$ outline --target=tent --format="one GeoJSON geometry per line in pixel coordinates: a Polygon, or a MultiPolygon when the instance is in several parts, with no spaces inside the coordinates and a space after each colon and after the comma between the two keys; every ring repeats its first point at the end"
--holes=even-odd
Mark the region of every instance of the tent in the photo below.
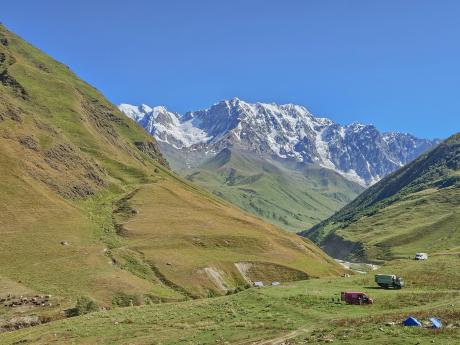
{"type": "Polygon", "coordinates": [[[430,318],[429,321],[431,322],[432,326],[432,328],[438,328],[436,329],[442,328],[442,323],[440,319],[436,318],[430,318]]]}
{"type": "Polygon", "coordinates": [[[414,317],[410,316],[403,322],[404,326],[415,326],[419,327],[422,326],[421,322],[419,321],[414,317]]]}

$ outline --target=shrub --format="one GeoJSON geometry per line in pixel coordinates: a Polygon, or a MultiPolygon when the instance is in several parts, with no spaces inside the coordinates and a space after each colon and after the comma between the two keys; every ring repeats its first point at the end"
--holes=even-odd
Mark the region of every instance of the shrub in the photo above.
{"type": "Polygon", "coordinates": [[[131,295],[123,293],[119,293],[113,297],[112,300],[112,304],[120,307],[137,306],[142,304],[142,301],[139,295],[131,295]]]}
{"type": "Polygon", "coordinates": [[[88,297],[84,296],[82,296],[77,299],[77,302],[74,308],[67,309],[65,314],[69,317],[77,316],[94,312],[99,310],[97,303],[88,297]]]}

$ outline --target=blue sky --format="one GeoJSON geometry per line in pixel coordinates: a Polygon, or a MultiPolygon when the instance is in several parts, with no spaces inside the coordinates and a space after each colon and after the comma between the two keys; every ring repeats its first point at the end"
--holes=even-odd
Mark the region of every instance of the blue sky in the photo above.
{"type": "Polygon", "coordinates": [[[343,124],[355,121],[374,124],[380,129],[410,132],[422,137],[446,137],[460,130],[460,1],[372,1],[242,0],[86,1],[17,1],[3,2],[0,19],[10,29],[73,69],[78,75],[98,88],[113,102],[144,103],[151,105],[165,105],[173,111],[182,112],[204,108],[224,98],[238,97],[251,102],[255,101],[302,104],[319,116],[326,116],[343,124]]]}

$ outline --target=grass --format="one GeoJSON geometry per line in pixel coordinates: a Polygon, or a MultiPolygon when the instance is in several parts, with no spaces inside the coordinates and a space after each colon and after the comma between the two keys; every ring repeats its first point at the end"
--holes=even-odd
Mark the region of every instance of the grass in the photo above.
{"type": "MultiPolygon", "coordinates": [[[[347,240],[364,244],[365,257],[370,260],[386,260],[404,257],[413,257],[416,252],[426,252],[430,253],[442,251],[447,252],[457,252],[460,246],[460,241],[457,230],[460,225],[460,219],[458,215],[460,204],[458,203],[460,192],[459,188],[448,188],[444,189],[430,189],[410,195],[391,205],[380,210],[371,216],[362,217],[343,228],[338,227],[337,224],[328,224],[323,228],[327,231],[332,231],[337,235],[347,240]]],[[[327,240],[323,241],[327,249],[327,240]]]]}
{"type": "MultiPolygon", "coordinates": [[[[126,235],[123,240],[131,249],[140,254],[144,263],[148,263],[158,268],[167,279],[177,285],[184,286],[194,295],[207,295],[207,290],[216,290],[215,286],[205,275],[196,273],[199,268],[208,267],[224,272],[223,276],[230,288],[234,288],[241,283],[240,275],[233,262],[266,262],[273,269],[278,265],[307,273],[312,276],[321,276],[338,272],[333,266],[317,265],[318,260],[329,260],[313,247],[300,242],[291,235],[280,232],[279,230],[248,215],[242,215],[238,209],[232,208],[223,202],[216,202],[210,194],[196,194],[193,189],[184,189],[168,179],[157,183],[142,186],[129,200],[130,207],[137,211],[136,215],[125,220],[123,225],[126,235]]],[[[266,276],[271,271],[267,268],[266,276]]]]}
{"type": "Polygon", "coordinates": [[[141,303],[158,303],[224,294],[248,283],[235,265],[238,261],[250,262],[259,277],[270,279],[278,274],[284,279],[298,279],[299,274],[311,276],[327,276],[340,274],[343,270],[314,245],[248,214],[172,173],[152,138],[136,123],[125,116],[95,89],[81,80],[69,69],[0,26],[0,38],[8,44],[0,43],[0,74],[9,76],[0,80],[0,231],[0,296],[11,294],[52,294],[56,304],[51,307],[1,310],[1,319],[36,313],[55,319],[63,317],[62,310],[76,306],[77,298],[89,298],[99,305],[108,308],[116,307],[121,296],[129,296],[141,303]],[[265,276],[258,267],[271,267],[265,276]]]}
{"type": "Polygon", "coordinates": [[[361,192],[362,188],[358,185],[329,170],[311,166],[293,167],[273,161],[266,157],[257,156],[246,152],[241,152],[236,149],[226,149],[204,163],[199,168],[192,170],[182,170],[189,180],[209,190],[215,194],[251,213],[269,222],[292,232],[297,232],[313,225],[328,217],[349,202],[361,192]]]}
{"type": "Polygon", "coordinates": [[[458,324],[460,295],[459,273],[457,268],[460,261],[458,255],[439,255],[425,262],[417,262],[413,260],[399,260],[382,267],[377,273],[391,272],[404,277],[408,287],[401,290],[387,290],[374,287],[373,274],[355,275],[348,278],[325,278],[287,283],[280,286],[254,288],[229,296],[159,305],[123,308],[107,312],[100,312],[1,335],[2,343],[9,344],[23,340],[33,344],[47,344],[51,342],[62,344],[182,344],[252,344],[260,341],[282,337],[294,331],[293,336],[285,344],[324,343],[328,338],[343,344],[353,343],[364,344],[371,341],[375,344],[427,344],[434,340],[438,344],[451,344],[460,339],[459,328],[447,328],[437,332],[421,328],[404,328],[399,323],[410,314],[425,320],[430,316],[440,316],[445,326],[458,324]],[[349,306],[335,301],[343,290],[365,290],[374,298],[375,304],[368,306],[349,306]],[[432,279],[434,270],[437,274],[436,279],[432,279]],[[391,321],[394,325],[388,326],[391,321]]]}
{"type": "MultiPolygon", "coordinates": [[[[0,297],[12,293],[19,295],[52,294],[52,306],[11,308],[0,305],[0,325],[17,317],[38,315],[47,323],[40,326],[0,334],[0,344],[36,343],[83,344],[184,344],[249,343],[285,336],[287,331],[306,330],[292,335],[292,341],[303,342],[302,336],[330,335],[338,338],[344,331],[359,342],[375,339],[374,343],[387,344],[391,335],[378,330],[388,320],[399,321],[406,315],[439,315],[451,324],[458,314],[458,257],[451,248],[458,245],[447,228],[456,213],[433,219],[436,214],[427,214],[451,244],[448,255],[433,256],[426,262],[396,260],[380,270],[403,275],[409,288],[398,291],[374,289],[371,275],[336,278],[344,271],[313,244],[247,213],[172,173],[152,144],[151,151],[141,152],[134,142],[151,142],[151,138],[137,125],[125,117],[96,90],[80,80],[69,70],[0,26],[0,37],[8,39],[8,45],[0,44],[0,52],[8,57],[8,64],[0,66],[11,78],[0,83],[0,234],[0,297]],[[331,299],[346,289],[366,289],[375,299],[377,304],[364,307],[336,304],[331,299]],[[63,311],[76,306],[78,301],[91,301],[110,310],[92,313],[73,318],[64,318],[63,311]],[[257,289],[243,289],[248,279],[269,282],[280,279],[283,285],[257,289]],[[224,295],[227,289],[245,291],[208,299],[198,297],[224,295]],[[363,326],[346,331],[350,324],[363,326]],[[311,279],[295,281],[306,276],[311,279]]],[[[406,205],[430,204],[446,211],[457,196],[453,186],[444,186],[439,194],[419,195],[406,205]]],[[[433,338],[427,330],[403,330],[394,328],[403,337],[419,337],[424,341],[433,338]]],[[[244,174],[231,176],[231,185],[253,183],[265,179],[244,174]]],[[[456,328],[438,334],[440,341],[459,338],[456,328]]],[[[433,234],[428,243],[437,243],[433,234]]],[[[433,248],[444,249],[438,242],[433,248]]]]}
{"type": "Polygon", "coordinates": [[[458,251],[460,243],[457,229],[460,225],[458,213],[460,205],[459,198],[460,193],[458,175],[460,168],[460,135],[454,135],[443,143],[400,170],[392,174],[364,192],[355,200],[331,217],[302,234],[321,244],[330,253],[343,249],[345,245],[340,239],[361,245],[344,255],[359,260],[383,260],[411,256],[418,252],[458,251]]]}

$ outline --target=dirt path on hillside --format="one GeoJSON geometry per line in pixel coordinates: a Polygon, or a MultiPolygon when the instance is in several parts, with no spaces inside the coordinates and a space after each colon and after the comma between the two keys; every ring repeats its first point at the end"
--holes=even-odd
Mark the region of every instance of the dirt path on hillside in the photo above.
{"type": "Polygon", "coordinates": [[[288,333],[282,336],[267,340],[263,340],[251,343],[251,345],[280,345],[284,344],[285,341],[292,339],[296,337],[307,333],[311,331],[310,330],[306,328],[300,328],[302,329],[295,330],[288,333]]]}

